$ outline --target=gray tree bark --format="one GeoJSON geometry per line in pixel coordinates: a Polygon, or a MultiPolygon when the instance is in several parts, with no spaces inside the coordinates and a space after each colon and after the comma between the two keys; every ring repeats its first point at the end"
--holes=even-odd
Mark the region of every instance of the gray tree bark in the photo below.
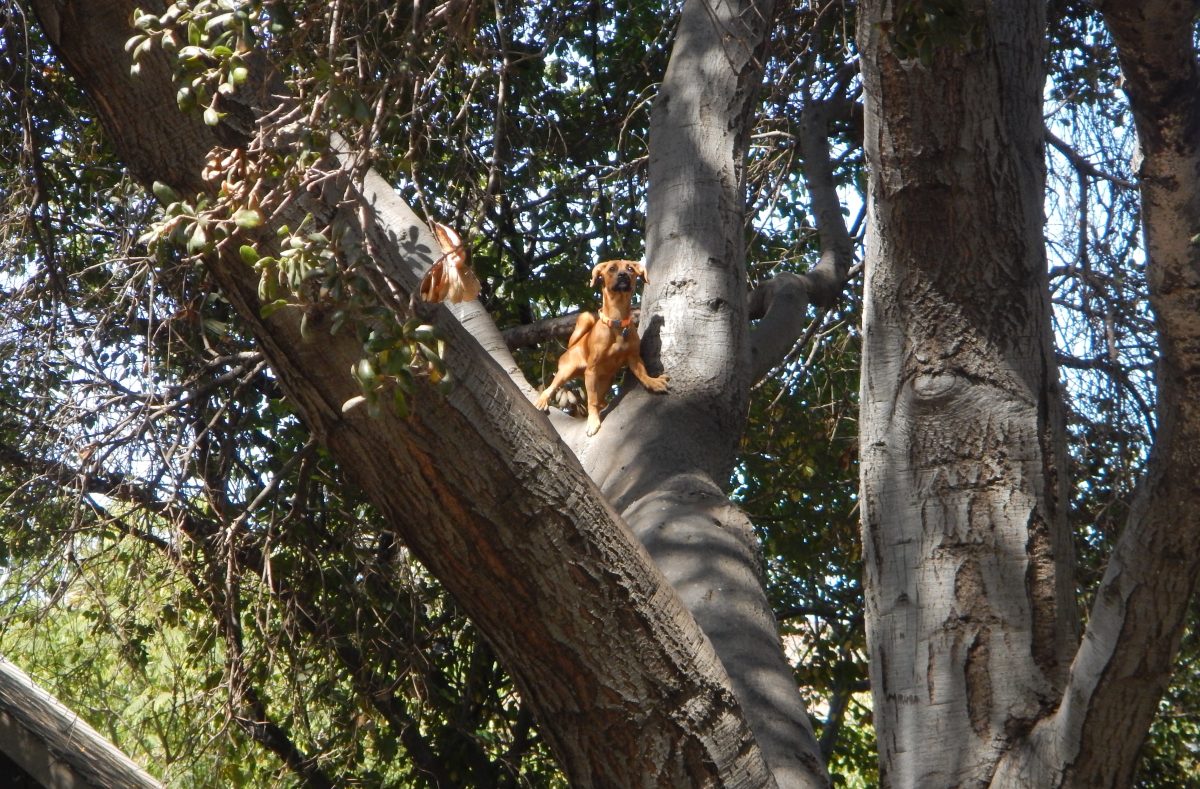
{"type": "Polygon", "coordinates": [[[871,166],[862,395],[862,476],[868,631],[883,784],[887,786],[1119,787],[1131,784],[1138,752],[1170,673],[1200,568],[1200,525],[1193,506],[1200,491],[1197,444],[1200,434],[1200,253],[1192,240],[1200,223],[1200,90],[1193,40],[1195,4],[1106,2],[1101,10],[1118,46],[1145,159],[1141,176],[1150,290],[1161,346],[1159,430],[1137,501],[1095,597],[1087,628],[1076,650],[1069,542],[1062,520],[1060,432],[1041,234],[1042,164],[1040,119],[1043,4],[966,2],[970,26],[958,47],[943,47],[925,65],[897,47],[899,3],[869,2],[860,9],[859,36],[867,101],[867,154],[871,166]]]}
{"type": "Polygon", "coordinates": [[[1033,731],[1026,746],[1013,752],[998,775],[1009,786],[1120,787],[1132,784],[1140,748],[1168,682],[1200,574],[1200,519],[1194,503],[1200,499],[1200,336],[1200,250],[1194,239],[1200,226],[1200,73],[1194,41],[1195,3],[1127,2],[1123,0],[1100,3],[1106,24],[1116,43],[1144,159],[1140,173],[1149,294],[1159,340],[1157,430],[1149,464],[1129,518],[1097,590],[1081,647],[1075,657],[1061,707],[1033,731]]]}
{"type": "MultiPolygon", "coordinates": [[[[774,9],[772,0],[690,0],[684,5],[670,61],[651,118],[646,260],[648,273],[641,318],[643,353],[655,374],[660,369],[670,376],[670,390],[664,397],[634,387],[608,416],[596,438],[576,448],[586,470],[632,528],[700,624],[729,673],[748,722],[780,787],[824,786],[829,782],[764,590],[757,541],[747,516],[729,503],[725,490],[744,423],[753,375],[744,253],[744,160],[774,9]]],[[[792,343],[786,340],[770,352],[782,356],[792,343]]],[[[792,310],[802,317],[805,304],[793,303],[792,310]]]]}
{"type": "Polygon", "coordinates": [[[957,45],[938,48],[927,66],[896,42],[900,4],[870,0],[860,6],[858,28],[866,102],[866,148],[869,176],[860,451],[867,629],[882,785],[898,787],[985,786],[1010,744],[1058,703],[1075,638],[1070,538],[1063,516],[1063,452],[1042,229],[1044,182],[1041,109],[1044,3],[966,2],[971,28],[957,45]]]}

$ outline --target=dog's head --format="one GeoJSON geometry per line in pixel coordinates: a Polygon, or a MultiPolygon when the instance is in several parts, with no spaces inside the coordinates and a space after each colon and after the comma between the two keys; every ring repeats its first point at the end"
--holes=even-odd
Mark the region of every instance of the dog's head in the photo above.
{"type": "Polygon", "coordinates": [[[637,278],[648,283],[644,268],[641,263],[629,260],[612,260],[599,263],[593,269],[591,280],[593,287],[615,292],[630,292],[635,288],[637,278]]]}

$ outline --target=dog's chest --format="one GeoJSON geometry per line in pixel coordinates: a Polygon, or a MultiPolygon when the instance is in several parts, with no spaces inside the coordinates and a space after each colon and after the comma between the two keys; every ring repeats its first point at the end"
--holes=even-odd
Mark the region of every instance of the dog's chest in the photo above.
{"type": "Polygon", "coordinates": [[[625,359],[631,352],[637,339],[636,333],[630,328],[625,329],[602,326],[597,333],[599,342],[593,346],[593,356],[614,361],[625,359]]]}

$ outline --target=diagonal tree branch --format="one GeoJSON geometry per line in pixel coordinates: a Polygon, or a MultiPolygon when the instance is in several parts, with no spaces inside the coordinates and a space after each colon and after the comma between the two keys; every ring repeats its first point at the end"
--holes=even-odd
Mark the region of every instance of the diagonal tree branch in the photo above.
{"type": "Polygon", "coordinates": [[[1066,158],[1079,173],[1095,178],[1103,179],[1122,189],[1136,189],[1138,184],[1105,172],[1046,127],[1045,132],[1046,141],[1066,158]]]}
{"type": "MultiPolygon", "coordinates": [[[[712,648],[663,577],[527,399],[448,311],[439,309],[435,320],[448,338],[447,367],[459,385],[447,398],[418,383],[413,419],[371,418],[359,409],[343,415],[341,405],[358,392],[347,372],[360,356],[357,340],[342,336],[310,339],[300,332],[301,311],[290,307],[261,318],[254,273],[232,251],[209,260],[210,273],[258,339],[263,353],[308,426],[488,637],[537,715],[568,776],[577,785],[632,785],[645,780],[646,765],[652,765],[658,782],[679,785],[769,786],[771,781],[712,648]],[[613,751],[638,756],[613,760],[613,751]]],[[[178,115],[166,60],[156,54],[143,63],[139,80],[130,78],[123,48],[133,4],[127,0],[61,3],[39,0],[34,5],[48,22],[44,29],[94,103],[115,147],[131,171],[144,182],[163,181],[186,193],[200,190],[199,169],[214,140],[198,119],[178,115]]],[[[368,173],[364,186],[338,184],[339,202],[350,191],[350,223],[365,208],[370,242],[381,252],[382,270],[403,294],[411,293],[436,248],[430,234],[382,180],[368,173]]],[[[330,215],[347,205],[326,203],[332,193],[307,197],[309,209],[330,215]]]]}
{"type": "MultiPolygon", "coordinates": [[[[77,715],[51,696],[13,663],[0,657],[0,750],[16,763],[40,786],[119,786],[134,789],[159,789],[161,784],[117,749],[77,715]]],[[[18,777],[10,775],[6,780],[16,782],[18,777]]]]}

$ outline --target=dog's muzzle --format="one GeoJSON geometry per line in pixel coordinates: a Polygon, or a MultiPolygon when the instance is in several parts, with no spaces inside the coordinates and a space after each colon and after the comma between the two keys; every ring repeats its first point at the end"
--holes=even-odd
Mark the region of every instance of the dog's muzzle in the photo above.
{"type": "Polygon", "coordinates": [[[632,279],[628,273],[622,272],[617,275],[612,289],[615,291],[627,291],[632,289],[633,284],[632,279]]]}

